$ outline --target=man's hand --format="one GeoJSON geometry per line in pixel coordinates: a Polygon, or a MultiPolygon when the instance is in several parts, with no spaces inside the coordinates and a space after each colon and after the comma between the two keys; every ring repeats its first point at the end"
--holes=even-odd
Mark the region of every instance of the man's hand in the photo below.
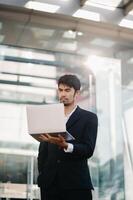
{"type": "Polygon", "coordinates": [[[57,136],[52,136],[49,134],[41,134],[39,137],[41,140],[51,143],[58,145],[60,148],[67,149],[68,145],[69,144],[65,141],[64,136],[63,138],[60,134],[57,136]]]}

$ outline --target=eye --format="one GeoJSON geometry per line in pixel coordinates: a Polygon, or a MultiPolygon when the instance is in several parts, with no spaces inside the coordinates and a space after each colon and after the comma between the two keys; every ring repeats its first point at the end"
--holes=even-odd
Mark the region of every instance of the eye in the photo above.
{"type": "Polygon", "coordinates": [[[66,89],[66,92],[70,92],[70,89],[66,89]]]}
{"type": "Polygon", "coordinates": [[[60,88],[57,90],[60,92],[63,90],[60,88]]]}

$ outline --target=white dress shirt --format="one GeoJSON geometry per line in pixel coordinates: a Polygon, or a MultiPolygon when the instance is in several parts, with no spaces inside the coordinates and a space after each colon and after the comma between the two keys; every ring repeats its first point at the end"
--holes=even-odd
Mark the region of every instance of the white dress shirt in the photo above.
{"type": "MultiPolygon", "coordinates": [[[[64,151],[67,153],[72,153],[73,152],[73,148],[74,148],[73,144],[69,143],[68,142],[68,146],[66,150],[65,148],[64,151]]],[[[66,118],[66,124],[68,120],[74,111],[76,110],[77,106],[67,115],[66,114],[65,120],[66,118]]]]}

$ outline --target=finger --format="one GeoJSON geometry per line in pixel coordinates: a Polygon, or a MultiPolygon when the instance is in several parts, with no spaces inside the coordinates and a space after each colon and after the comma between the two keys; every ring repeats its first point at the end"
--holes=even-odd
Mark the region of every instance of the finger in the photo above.
{"type": "Polygon", "coordinates": [[[49,134],[47,134],[48,139],[52,140],[53,141],[59,141],[60,140],[58,136],[52,136],[49,134]]]}
{"type": "Polygon", "coordinates": [[[45,135],[49,140],[51,137],[47,132],[45,135]]]}
{"type": "Polygon", "coordinates": [[[58,138],[56,137],[51,136],[50,134],[46,134],[46,136],[49,142],[52,143],[57,143],[58,142],[58,138]]]}
{"type": "Polygon", "coordinates": [[[65,141],[64,137],[59,134],[58,136],[63,143],[65,141]]]}
{"type": "Polygon", "coordinates": [[[46,139],[47,138],[46,134],[40,134],[39,137],[40,138],[46,139]]]}
{"type": "Polygon", "coordinates": [[[39,138],[44,141],[48,141],[48,138],[43,135],[40,135],[39,138]]]}

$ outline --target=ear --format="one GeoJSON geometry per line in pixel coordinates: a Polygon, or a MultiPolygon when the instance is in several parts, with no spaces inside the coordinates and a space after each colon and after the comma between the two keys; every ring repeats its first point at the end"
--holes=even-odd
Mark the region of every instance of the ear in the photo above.
{"type": "Polygon", "coordinates": [[[75,93],[75,97],[77,100],[80,95],[80,90],[77,90],[75,93]]]}

